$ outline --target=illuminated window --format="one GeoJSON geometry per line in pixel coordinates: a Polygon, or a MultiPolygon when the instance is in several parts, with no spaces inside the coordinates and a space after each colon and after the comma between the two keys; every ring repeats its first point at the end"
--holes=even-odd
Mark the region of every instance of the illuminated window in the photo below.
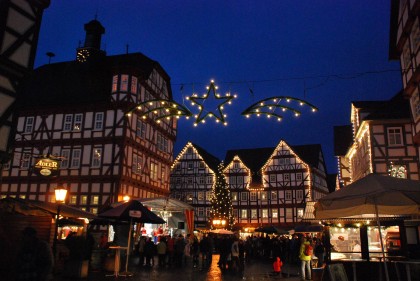
{"type": "Polygon", "coordinates": [[[389,175],[393,177],[402,178],[407,178],[407,170],[405,165],[398,165],[391,163],[389,166],[388,171],[389,175]]]}
{"type": "Polygon", "coordinates": [[[137,92],[137,85],[138,81],[136,77],[132,77],[131,84],[131,93],[136,94],[137,92]]]}
{"type": "Polygon", "coordinates": [[[272,217],[274,218],[278,218],[278,210],[276,209],[272,209],[272,217]]]}
{"type": "Polygon", "coordinates": [[[101,166],[102,150],[102,148],[94,148],[92,158],[92,167],[96,168],[101,166]]]}
{"type": "Polygon", "coordinates": [[[77,204],[77,196],[75,195],[71,195],[70,198],[70,204],[75,205],[77,204]]]}
{"type": "Polygon", "coordinates": [[[235,192],[236,193],[231,193],[232,202],[233,201],[237,201],[238,199],[237,193],[235,192]]]}
{"type": "Polygon", "coordinates": [[[257,219],[258,218],[257,213],[257,209],[251,209],[251,219],[257,219]]]}
{"type": "Polygon", "coordinates": [[[99,203],[99,196],[95,195],[96,196],[92,196],[91,199],[91,204],[94,205],[98,205],[99,203]]]}
{"type": "Polygon", "coordinates": [[[26,117],[25,124],[24,133],[31,133],[33,132],[34,124],[34,117],[26,117]]]}
{"type": "Polygon", "coordinates": [[[268,218],[268,209],[262,209],[262,218],[268,218]]]}
{"type": "Polygon", "coordinates": [[[113,93],[117,91],[118,77],[118,75],[114,75],[113,77],[112,84],[112,91],[113,93]]]}
{"type": "Polygon", "coordinates": [[[302,209],[297,209],[297,214],[298,218],[302,218],[304,213],[304,210],[302,209]]]}
{"type": "Polygon", "coordinates": [[[97,130],[102,130],[103,126],[104,113],[102,112],[98,112],[96,113],[95,114],[95,120],[94,129],[97,130]]]}
{"type": "Polygon", "coordinates": [[[247,218],[248,216],[248,212],[247,211],[249,210],[245,209],[242,209],[241,212],[241,218],[247,218]]]}
{"type": "Polygon", "coordinates": [[[153,162],[151,162],[150,171],[150,177],[151,179],[156,181],[157,180],[158,172],[158,164],[157,164],[153,162]]]}
{"type": "Polygon", "coordinates": [[[390,146],[397,146],[402,144],[402,129],[397,127],[392,127],[394,128],[389,128],[387,129],[388,137],[388,142],[390,146]]]}
{"type": "Polygon", "coordinates": [[[81,114],[75,114],[74,117],[74,121],[73,130],[76,131],[80,131],[82,128],[82,123],[83,115],[81,114]]]}
{"type": "Polygon", "coordinates": [[[201,200],[199,201],[204,200],[204,192],[198,192],[197,195],[198,200],[201,200]]]}
{"type": "Polygon", "coordinates": [[[163,183],[165,181],[166,177],[166,167],[162,165],[161,168],[161,182],[163,183]]]}
{"type": "Polygon", "coordinates": [[[278,196],[277,197],[277,192],[276,191],[272,191],[271,194],[271,200],[277,200],[278,196]]]}
{"type": "Polygon", "coordinates": [[[267,193],[268,192],[265,191],[261,192],[261,200],[267,200],[268,199],[267,194],[267,193]]]}
{"type": "Polygon", "coordinates": [[[81,203],[82,205],[86,205],[88,201],[87,199],[89,198],[85,195],[84,195],[82,196],[81,197],[81,203]]]}
{"type": "Polygon", "coordinates": [[[286,211],[286,219],[293,219],[293,209],[291,208],[287,208],[285,209],[286,211]]]}
{"type": "Polygon", "coordinates": [[[140,174],[141,173],[142,165],[142,157],[135,154],[133,154],[132,166],[132,172],[136,174],[140,174]]]}
{"type": "Polygon", "coordinates": [[[206,192],[206,199],[207,201],[211,201],[212,199],[213,193],[211,192],[206,192]]]}
{"type": "Polygon", "coordinates": [[[98,213],[98,208],[90,208],[91,212],[91,213],[96,214],[98,213]]]}
{"type": "Polygon", "coordinates": [[[121,78],[120,91],[125,91],[125,93],[128,89],[128,75],[124,75],[126,74],[122,75],[121,74],[121,78]]]}

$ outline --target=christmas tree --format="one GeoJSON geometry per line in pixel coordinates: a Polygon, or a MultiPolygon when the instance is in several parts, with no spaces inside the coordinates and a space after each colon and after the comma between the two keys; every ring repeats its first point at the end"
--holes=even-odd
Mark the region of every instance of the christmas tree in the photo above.
{"type": "Polygon", "coordinates": [[[216,174],[216,182],[213,188],[212,209],[210,219],[211,219],[210,224],[212,225],[213,219],[221,219],[226,221],[225,227],[230,229],[233,225],[234,221],[232,207],[232,202],[229,188],[224,174],[223,172],[224,165],[222,161],[218,166],[218,170],[216,174]]]}

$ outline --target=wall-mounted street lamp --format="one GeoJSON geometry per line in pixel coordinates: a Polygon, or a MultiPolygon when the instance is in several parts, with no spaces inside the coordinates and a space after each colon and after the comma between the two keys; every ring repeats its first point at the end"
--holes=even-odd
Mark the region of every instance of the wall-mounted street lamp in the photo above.
{"type": "Polygon", "coordinates": [[[55,257],[56,255],[56,248],[58,232],[58,222],[60,213],[61,205],[62,204],[64,204],[66,199],[67,193],[68,192],[67,188],[59,186],[55,188],[55,200],[57,204],[57,213],[55,223],[55,231],[53,243],[53,252],[55,257]]]}

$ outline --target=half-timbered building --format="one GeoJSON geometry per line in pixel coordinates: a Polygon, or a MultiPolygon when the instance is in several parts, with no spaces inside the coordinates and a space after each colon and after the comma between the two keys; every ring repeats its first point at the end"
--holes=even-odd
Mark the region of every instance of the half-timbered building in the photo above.
{"type": "Polygon", "coordinates": [[[33,69],[41,21],[44,9],[50,5],[50,0],[2,0],[0,3],[0,170],[10,157],[10,141],[13,137],[13,125],[12,123],[13,115],[16,109],[16,102],[18,98],[18,88],[22,82],[24,76],[33,69]]]}
{"type": "Polygon", "coordinates": [[[209,226],[210,212],[212,207],[211,203],[213,196],[213,187],[216,181],[216,175],[220,160],[206,151],[206,150],[195,144],[188,142],[177,156],[171,168],[170,183],[171,197],[186,202],[194,207],[194,219],[195,227],[200,228],[205,228],[209,226]]]}
{"type": "Polygon", "coordinates": [[[306,202],[316,200],[328,193],[326,168],[321,147],[319,144],[292,146],[281,140],[275,148],[264,148],[229,150],[226,155],[224,172],[231,193],[234,216],[236,225],[240,227],[249,229],[266,225],[273,225],[283,227],[292,227],[301,221],[305,208],[306,202]]]}
{"type": "Polygon", "coordinates": [[[390,40],[389,53],[389,59],[400,60],[402,82],[405,97],[410,101],[411,116],[413,120],[413,142],[416,146],[418,155],[420,155],[420,69],[420,0],[391,0],[390,40]]]}
{"type": "MultiPolygon", "coordinates": [[[[413,142],[413,129],[410,116],[409,101],[403,97],[403,93],[401,92],[388,101],[361,101],[353,102],[351,108],[352,140],[349,145],[345,154],[337,155],[339,162],[339,175],[342,179],[342,183],[346,185],[367,175],[367,174],[374,173],[418,180],[419,176],[418,154],[413,142]]],[[[348,134],[335,134],[335,146],[349,143],[348,134]]]]}
{"type": "Polygon", "coordinates": [[[28,77],[20,93],[22,97],[15,122],[17,132],[13,149],[13,157],[3,173],[0,197],[13,196],[44,201],[54,201],[54,186],[63,185],[69,188],[67,203],[95,213],[103,204],[119,201],[126,195],[139,198],[169,196],[169,177],[170,167],[173,161],[173,145],[176,136],[177,124],[175,116],[157,120],[155,111],[151,109],[157,104],[138,106],[138,104],[151,100],[172,101],[170,78],[159,63],[140,53],[132,53],[108,56],[100,49],[101,37],[105,30],[96,19],[85,25],[86,35],[84,46],[76,49],[76,60],[45,65],[38,68],[28,77]],[[54,178],[43,177],[33,174],[33,165],[37,158],[45,155],[60,160],[60,171],[58,176],[54,178]]]}

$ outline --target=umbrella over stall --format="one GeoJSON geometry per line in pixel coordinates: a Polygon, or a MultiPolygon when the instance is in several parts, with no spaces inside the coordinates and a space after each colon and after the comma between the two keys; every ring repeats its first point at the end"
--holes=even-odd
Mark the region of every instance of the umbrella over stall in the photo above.
{"type": "Polygon", "coordinates": [[[314,213],[316,219],[321,219],[344,218],[359,215],[373,214],[376,220],[378,225],[386,278],[389,280],[385,257],[383,242],[380,232],[380,215],[416,215],[420,214],[420,181],[416,180],[411,180],[375,174],[370,174],[339,190],[320,198],[316,204],[314,213]]]}
{"type": "MultiPolygon", "coordinates": [[[[164,224],[165,221],[147,208],[143,204],[137,200],[131,200],[126,202],[104,212],[98,215],[100,216],[98,217],[114,219],[117,221],[126,221],[130,222],[129,234],[128,239],[128,247],[130,246],[132,229],[133,225],[133,221],[141,223],[164,224]]],[[[129,250],[127,250],[126,261],[125,275],[129,275],[128,270],[129,250]]]]}

